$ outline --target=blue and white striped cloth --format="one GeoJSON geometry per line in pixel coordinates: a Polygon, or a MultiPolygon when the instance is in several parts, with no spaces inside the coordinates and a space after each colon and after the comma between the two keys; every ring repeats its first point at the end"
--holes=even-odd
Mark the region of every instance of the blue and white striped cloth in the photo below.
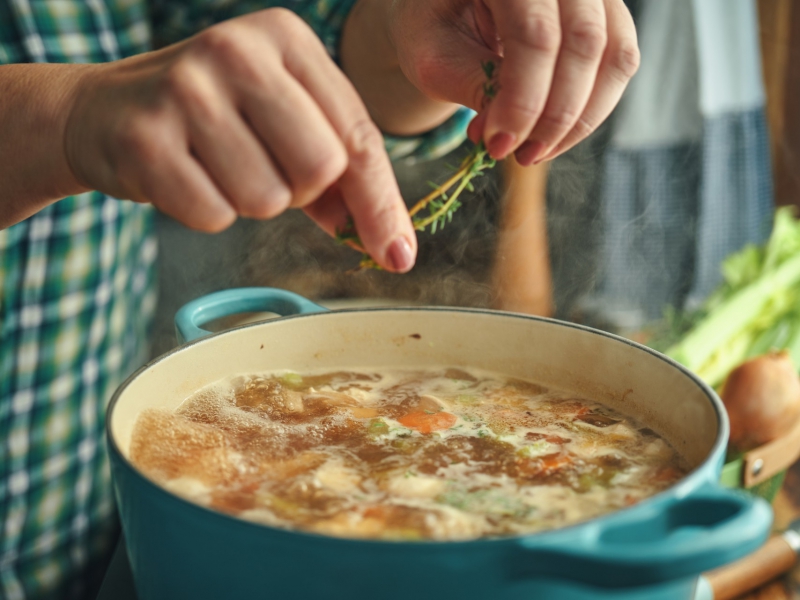
{"type": "Polygon", "coordinates": [[[720,264],[725,257],[748,243],[762,243],[770,231],[773,208],[773,196],[768,134],[761,77],[756,9],[752,0],[640,0],[634,6],[643,62],[610,123],[610,140],[601,160],[599,260],[596,285],[579,303],[588,321],[618,330],[635,330],[662,317],[666,307],[691,308],[701,303],[720,281],[720,264]]]}

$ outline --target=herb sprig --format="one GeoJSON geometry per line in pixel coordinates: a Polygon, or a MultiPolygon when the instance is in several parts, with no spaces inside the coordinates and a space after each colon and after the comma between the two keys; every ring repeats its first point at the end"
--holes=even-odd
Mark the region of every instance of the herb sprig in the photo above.
{"type": "MultiPolygon", "coordinates": [[[[483,171],[493,168],[496,162],[488,153],[482,140],[469,153],[455,170],[452,176],[442,183],[429,182],[433,190],[414,205],[409,211],[414,229],[423,232],[430,226],[430,233],[434,234],[452,220],[454,213],[463,205],[459,199],[464,189],[474,193],[473,179],[484,175],[483,171]]],[[[362,257],[357,270],[382,268],[366,253],[351,217],[343,229],[337,230],[336,240],[362,253],[362,257]]],[[[494,62],[488,61],[481,65],[487,80],[483,85],[484,98],[487,103],[497,94],[496,70],[494,62]]]]}

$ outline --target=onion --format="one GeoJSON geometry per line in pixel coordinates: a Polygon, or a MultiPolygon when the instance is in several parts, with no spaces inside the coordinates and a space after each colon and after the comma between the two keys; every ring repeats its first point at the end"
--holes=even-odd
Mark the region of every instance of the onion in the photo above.
{"type": "Polygon", "coordinates": [[[800,381],[788,352],[782,351],[764,355],[745,362],[731,372],[723,385],[721,397],[729,416],[731,429],[730,438],[731,446],[740,451],[746,451],[778,438],[791,429],[800,414],[800,381]]]}

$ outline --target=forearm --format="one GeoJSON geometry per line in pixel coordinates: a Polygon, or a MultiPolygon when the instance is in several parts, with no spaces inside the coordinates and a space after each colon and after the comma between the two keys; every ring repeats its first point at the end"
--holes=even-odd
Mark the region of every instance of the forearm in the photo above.
{"type": "Polygon", "coordinates": [[[89,65],[19,64],[0,66],[0,171],[0,229],[25,219],[54,201],[87,190],[74,179],[65,156],[63,140],[65,127],[74,94],[89,65]]]}
{"type": "Polygon", "coordinates": [[[425,95],[411,83],[401,70],[389,31],[390,8],[391,0],[358,0],[346,21],[341,41],[341,59],[342,67],[360,94],[376,124],[385,132],[396,135],[415,135],[429,130],[441,124],[456,111],[458,105],[433,99],[425,95]]]}

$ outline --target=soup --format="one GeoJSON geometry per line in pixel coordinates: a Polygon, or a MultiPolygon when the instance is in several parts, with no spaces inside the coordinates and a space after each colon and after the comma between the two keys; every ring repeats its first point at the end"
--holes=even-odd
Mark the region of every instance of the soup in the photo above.
{"type": "Polygon", "coordinates": [[[131,439],[130,459],[143,473],[167,489],[194,502],[253,522],[335,536],[398,540],[458,540],[525,534],[569,525],[631,505],[677,482],[687,471],[682,459],[662,437],[633,419],[592,400],[529,382],[474,370],[446,368],[426,371],[384,369],[379,371],[249,375],[201,390],[174,411],[147,409],[137,419],[131,439]]]}

